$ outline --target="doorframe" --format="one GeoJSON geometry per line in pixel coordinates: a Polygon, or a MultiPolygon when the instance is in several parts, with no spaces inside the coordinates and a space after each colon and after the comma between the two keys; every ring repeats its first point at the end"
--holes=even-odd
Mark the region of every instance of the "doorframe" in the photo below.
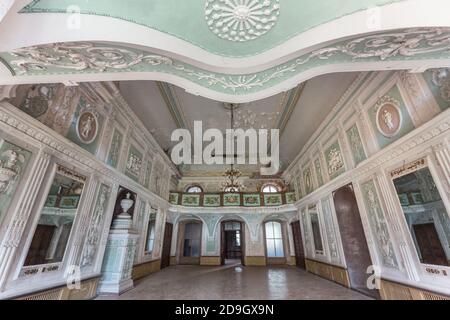
{"type": "Polygon", "coordinates": [[[178,260],[178,264],[183,265],[200,265],[201,256],[202,252],[203,226],[203,221],[196,219],[191,219],[187,220],[183,220],[178,223],[178,239],[177,244],[178,254],[177,256],[178,260]],[[191,223],[195,223],[201,225],[200,232],[200,237],[199,257],[184,257],[184,250],[185,230],[185,226],[191,223]]]}
{"type": "Polygon", "coordinates": [[[245,230],[246,224],[244,221],[235,219],[228,219],[226,220],[222,220],[220,223],[220,253],[221,265],[225,265],[225,223],[233,222],[240,223],[241,250],[241,264],[245,267],[246,247],[245,235],[246,236],[245,230]]]}
{"type": "Polygon", "coordinates": [[[170,266],[171,255],[172,247],[172,241],[174,229],[174,224],[166,221],[165,224],[163,239],[161,254],[161,269],[165,268],[170,266]],[[166,241],[167,239],[169,243],[168,247],[168,251],[169,263],[166,265],[168,266],[163,266],[163,262],[165,250],[164,250],[166,245],[166,241]],[[166,239],[167,238],[166,234],[168,229],[169,224],[171,227],[171,234],[170,238],[166,239]]]}
{"type": "Polygon", "coordinates": [[[293,220],[289,225],[291,229],[292,234],[292,238],[294,246],[294,252],[296,260],[296,266],[304,270],[306,270],[306,254],[305,247],[303,241],[303,236],[301,228],[301,224],[300,220],[293,220]],[[298,224],[299,232],[299,243],[303,250],[303,260],[300,264],[299,260],[299,256],[297,256],[297,249],[295,238],[294,228],[293,226],[294,224],[298,224]]]}

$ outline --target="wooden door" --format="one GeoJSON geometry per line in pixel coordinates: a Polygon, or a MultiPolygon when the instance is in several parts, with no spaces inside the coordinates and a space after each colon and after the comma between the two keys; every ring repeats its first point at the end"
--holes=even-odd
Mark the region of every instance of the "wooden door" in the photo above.
{"type": "Polygon", "coordinates": [[[226,243],[225,228],[225,224],[223,221],[221,224],[221,248],[221,265],[225,265],[226,255],[226,243]]]}
{"type": "Polygon", "coordinates": [[[347,265],[351,288],[355,290],[376,298],[380,298],[378,290],[370,290],[367,286],[367,280],[369,276],[366,270],[373,265],[367,243],[357,203],[352,184],[349,184],[333,193],[334,203],[338,222],[342,240],[343,247],[347,265]]]}
{"type": "Polygon", "coordinates": [[[227,259],[237,260],[241,260],[241,264],[244,265],[245,263],[245,224],[241,222],[235,221],[226,221],[221,223],[221,264],[224,265],[227,259]],[[226,230],[226,223],[239,223],[240,227],[240,230],[226,230]]]}
{"type": "Polygon", "coordinates": [[[305,260],[305,256],[302,237],[300,222],[296,221],[291,224],[291,225],[293,236],[295,253],[297,266],[303,269],[306,269],[305,260]]]}
{"type": "Polygon", "coordinates": [[[170,266],[170,255],[172,238],[173,228],[173,224],[169,223],[166,223],[165,227],[163,245],[161,261],[161,269],[165,268],[170,266]]]}
{"type": "Polygon", "coordinates": [[[427,264],[449,266],[448,261],[441,243],[436,229],[434,223],[430,223],[428,224],[424,224],[414,225],[413,227],[420,253],[421,253],[421,262],[427,264]]]}

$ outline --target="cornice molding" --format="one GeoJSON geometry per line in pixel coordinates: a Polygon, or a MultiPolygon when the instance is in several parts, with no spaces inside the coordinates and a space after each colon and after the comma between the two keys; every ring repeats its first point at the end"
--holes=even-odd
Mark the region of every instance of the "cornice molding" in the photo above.
{"type": "Polygon", "coordinates": [[[11,130],[16,130],[30,139],[33,144],[47,149],[47,152],[58,155],[64,159],[74,161],[85,167],[89,168],[102,177],[106,177],[110,182],[125,186],[162,208],[169,208],[169,202],[148,190],[144,187],[117,170],[111,168],[99,160],[93,155],[76,145],[59,136],[49,128],[46,127],[38,121],[23,113],[18,115],[15,107],[7,102],[0,102],[0,128],[4,127],[7,132],[11,130]]]}
{"type": "Polygon", "coordinates": [[[296,207],[300,208],[320,198],[328,195],[334,191],[339,187],[355,181],[359,181],[365,179],[376,176],[377,170],[389,164],[396,158],[400,162],[408,155],[410,159],[415,156],[410,154],[413,150],[417,150],[417,148],[433,150],[433,142],[439,146],[446,142],[437,141],[450,133],[450,109],[443,112],[427,123],[411,132],[385,148],[381,150],[364,161],[356,168],[347,171],[338,177],[304,197],[295,203],[296,207]]]}
{"type": "Polygon", "coordinates": [[[221,70],[213,66],[200,68],[149,48],[139,49],[122,43],[84,42],[58,43],[28,47],[0,54],[4,62],[15,71],[12,75],[4,75],[0,80],[6,84],[37,82],[61,82],[62,76],[73,81],[123,80],[132,78],[165,81],[178,85],[195,94],[200,94],[206,97],[221,101],[241,103],[260,99],[293,88],[300,83],[318,75],[333,72],[372,70],[383,70],[391,68],[404,69],[413,69],[419,66],[428,68],[441,66],[450,60],[450,28],[416,28],[362,35],[346,40],[338,40],[285,62],[258,72],[247,73],[241,69],[240,73],[221,70]]]}

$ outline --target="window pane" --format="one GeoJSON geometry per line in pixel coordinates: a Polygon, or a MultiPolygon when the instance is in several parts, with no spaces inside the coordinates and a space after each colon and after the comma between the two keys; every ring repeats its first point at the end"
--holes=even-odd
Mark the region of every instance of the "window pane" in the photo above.
{"type": "Polygon", "coordinates": [[[276,257],[275,244],[274,240],[267,239],[266,244],[267,242],[267,256],[270,257],[276,257]]]}
{"type": "Polygon", "coordinates": [[[273,230],[273,222],[269,222],[265,224],[266,232],[266,238],[269,239],[273,239],[274,235],[273,230]]]}
{"type": "Polygon", "coordinates": [[[280,238],[282,238],[281,225],[280,223],[276,222],[273,223],[274,231],[274,238],[282,239],[280,238]]]}
{"type": "Polygon", "coordinates": [[[196,186],[191,186],[193,187],[189,187],[187,190],[187,193],[202,193],[203,191],[200,187],[196,186]]]}
{"type": "Polygon", "coordinates": [[[279,239],[275,240],[275,243],[276,257],[284,257],[284,252],[283,243],[282,239],[279,239]]]}
{"type": "Polygon", "coordinates": [[[262,188],[262,192],[265,193],[278,193],[278,188],[272,185],[267,185],[262,188]]]}
{"type": "Polygon", "coordinates": [[[191,248],[190,241],[189,239],[185,239],[184,244],[183,256],[186,257],[190,257],[191,255],[191,248]]]}
{"type": "Polygon", "coordinates": [[[421,263],[427,264],[449,266],[450,256],[450,220],[444,204],[429,169],[424,168],[417,171],[401,177],[394,180],[394,184],[412,237],[421,263]]]}
{"type": "Polygon", "coordinates": [[[200,255],[200,240],[191,240],[191,249],[192,257],[199,257],[200,255]]]}
{"type": "Polygon", "coordinates": [[[149,223],[147,234],[147,240],[145,252],[152,252],[154,247],[155,231],[155,221],[150,220],[149,223]]]}

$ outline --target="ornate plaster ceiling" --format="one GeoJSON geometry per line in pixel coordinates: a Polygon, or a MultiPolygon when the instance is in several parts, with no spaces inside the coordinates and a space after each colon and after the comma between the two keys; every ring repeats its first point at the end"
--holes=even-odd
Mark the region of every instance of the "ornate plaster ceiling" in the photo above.
{"type": "Polygon", "coordinates": [[[94,1],[78,0],[34,0],[20,11],[27,14],[40,13],[55,13],[78,12],[89,15],[109,17],[136,24],[174,36],[214,54],[230,57],[243,57],[259,54],[285,42],[297,35],[320,25],[374,6],[381,6],[405,0],[329,0],[325,1],[307,0],[193,0],[186,1],[172,0],[98,0],[94,1]]]}
{"type": "Polygon", "coordinates": [[[435,68],[450,63],[450,35],[448,11],[450,4],[447,0],[336,0],[321,1],[311,0],[256,0],[252,1],[196,0],[189,1],[161,0],[150,1],[140,0],[121,1],[117,0],[38,0],[34,1],[16,0],[0,24],[0,57],[4,65],[0,70],[0,84],[13,84],[45,82],[120,80],[155,80],[169,82],[196,94],[216,100],[239,103],[260,100],[294,88],[300,83],[322,74],[340,72],[400,69],[435,68]]]}

